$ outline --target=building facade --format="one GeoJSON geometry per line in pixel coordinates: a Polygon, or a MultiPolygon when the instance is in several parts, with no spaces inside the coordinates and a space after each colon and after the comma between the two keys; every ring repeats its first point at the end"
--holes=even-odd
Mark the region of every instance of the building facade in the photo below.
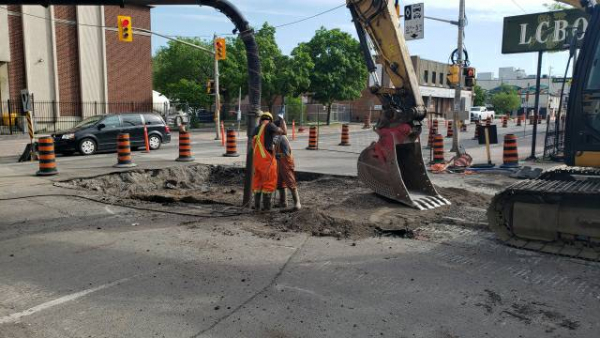
{"type": "MultiPolygon", "coordinates": [[[[412,56],[411,58],[419,83],[421,94],[428,113],[441,117],[451,117],[454,107],[455,90],[449,85],[447,78],[449,64],[423,59],[418,56],[412,56]]],[[[352,119],[355,121],[362,121],[370,114],[373,119],[377,119],[382,108],[380,103],[376,96],[371,93],[370,87],[374,85],[373,81],[371,78],[367,87],[362,92],[362,97],[349,103],[352,107],[352,119]]],[[[464,112],[468,111],[472,105],[473,97],[471,91],[463,90],[461,94],[461,107],[464,112]]],[[[389,78],[382,70],[379,64],[377,68],[378,77],[382,82],[384,86],[393,87],[389,78]]]]}
{"type": "Polygon", "coordinates": [[[512,79],[522,79],[526,77],[527,76],[524,70],[513,67],[503,67],[499,68],[499,77],[501,80],[512,79]]]}
{"type": "Polygon", "coordinates": [[[151,37],[146,33],[134,32],[133,43],[119,42],[117,31],[117,15],[130,15],[134,27],[150,29],[150,6],[128,6],[124,8],[109,6],[29,6],[9,5],[0,7],[0,100],[2,112],[15,111],[16,105],[20,105],[19,99],[21,90],[26,89],[32,94],[38,110],[35,116],[47,113],[40,110],[43,102],[53,102],[47,109],[54,119],[64,117],[82,118],[93,115],[126,111],[138,111],[144,103],[152,104],[152,72],[151,37]],[[11,109],[6,104],[10,99],[13,104],[11,109]]]}
{"type": "MultiPolygon", "coordinates": [[[[532,78],[512,79],[478,80],[478,85],[488,92],[492,93],[503,85],[508,85],[514,88],[519,94],[521,98],[521,106],[518,113],[521,114],[523,111],[527,111],[529,115],[535,106],[536,81],[535,76],[532,78]]],[[[564,79],[545,76],[541,79],[540,102],[540,113],[544,116],[548,113],[553,114],[559,107],[562,88],[564,79]]],[[[566,81],[564,89],[563,105],[566,105],[568,95],[570,91],[570,82],[566,81]]]]}

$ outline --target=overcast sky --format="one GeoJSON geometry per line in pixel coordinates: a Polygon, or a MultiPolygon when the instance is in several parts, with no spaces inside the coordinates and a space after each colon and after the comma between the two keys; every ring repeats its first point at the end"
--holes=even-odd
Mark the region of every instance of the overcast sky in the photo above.
{"type": "MultiPolygon", "coordinates": [[[[494,72],[498,77],[498,68],[512,66],[525,69],[528,74],[536,74],[537,54],[502,55],[501,50],[503,17],[546,11],[542,5],[552,0],[466,0],[466,10],[468,21],[465,44],[468,50],[472,65],[480,72],[494,72]]],[[[163,6],[153,9],[152,21],[153,30],[170,35],[210,37],[215,33],[230,33],[233,27],[227,18],[211,8],[192,6],[163,6]]],[[[242,12],[254,27],[259,27],[266,21],[275,26],[299,20],[344,4],[345,0],[231,0],[242,12]]],[[[277,42],[284,53],[289,53],[298,43],[310,40],[316,30],[322,26],[341,29],[356,36],[349,12],[344,6],[328,13],[306,21],[277,29],[277,42]]],[[[425,23],[425,39],[407,43],[411,54],[446,63],[451,52],[456,48],[457,28],[445,23],[428,20],[425,23]]],[[[458,16],[458,0],[417,0],[413,1],[401,1],[402,5],[420,2],[425,3],[425,12],[427,16],[456,20],[458,16]]],[[[565,53],[555,53],[544,56],[543,74],[549,73],[549,65],[553,67],[552,74],[564,73],[567,57],[565,53]]],[[[155,50],[166,43],[164,39],[154,37],[153,44],[155,50]]]]}

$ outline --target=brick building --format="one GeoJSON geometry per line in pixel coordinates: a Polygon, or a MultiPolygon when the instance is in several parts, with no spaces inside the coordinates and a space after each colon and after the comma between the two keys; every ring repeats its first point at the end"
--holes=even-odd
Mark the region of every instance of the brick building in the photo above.
{"type": "MultiPolygon", "coordinates": [[[[117,32],[117,15],[131,15],[134,27],[150,29],[150,6],[128,6],[124,8],[108,6],[29,6],[9,5],[0,7],[0,103],[4,103],[0,108],[5,113],[8,109],[6,101],[17,102],[22,89],[28,89],[34,96],[35,103],[52,102],[51,111],[52,118],[72,117],[76,120],[96,114],[141,110],[144,104],[152,105],[152,72],[151,37],[147,34],[135,31],[132,43],[119,42],[117,32]]],[[[47,113],[38,108],[37,116],[47,113]]]]}

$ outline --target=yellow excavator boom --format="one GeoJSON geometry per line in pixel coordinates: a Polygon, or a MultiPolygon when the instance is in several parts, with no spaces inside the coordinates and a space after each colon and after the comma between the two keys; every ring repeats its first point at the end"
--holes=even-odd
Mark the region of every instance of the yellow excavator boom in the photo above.
{"type": "Polygon", "coordinates": [[[431,209],[450,204],[448,200],[439,195],[428,177],[421,150],[420,136],[426,112],[418,81],[400,25],[399,8],[392,0],[347,0],[346,3],[351,13],[360,41],[367,67],[376,84],[370,90],[381,102],[383,109],[374,131],[379,135],[379,140],[364,150],[358,160],[358,178],[377,193],[388,198],[422,210],[431,209]],[[390,82],[379,80],[375,60],[381,65],[390,82]]]}

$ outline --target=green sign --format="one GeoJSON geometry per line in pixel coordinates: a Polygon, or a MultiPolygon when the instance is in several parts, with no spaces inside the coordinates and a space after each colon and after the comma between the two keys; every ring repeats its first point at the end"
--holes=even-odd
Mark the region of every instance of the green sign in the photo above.
{"type": "Polygon", "coordinates": [[[564,78],[560,77],[562,78],[552,78],[552,82],[555,83],[564,83],[562,82],[570,83],[572,82],[572,78],[564,78]]]}
{"type": "MultiPolygon", "coordinates": [[[[504,23],[502,49],[502,54],[535,52],[544,51],[555,51],[568,49],[573,37],[576,32],[585,32],[588,26],[589,16],[584,11],[577,9],[557,11],[509,17],[504,18],[504,23]]],[[[583,33],[578,39],[578,45],[580,48],[583,41],[583,33]]]]}

